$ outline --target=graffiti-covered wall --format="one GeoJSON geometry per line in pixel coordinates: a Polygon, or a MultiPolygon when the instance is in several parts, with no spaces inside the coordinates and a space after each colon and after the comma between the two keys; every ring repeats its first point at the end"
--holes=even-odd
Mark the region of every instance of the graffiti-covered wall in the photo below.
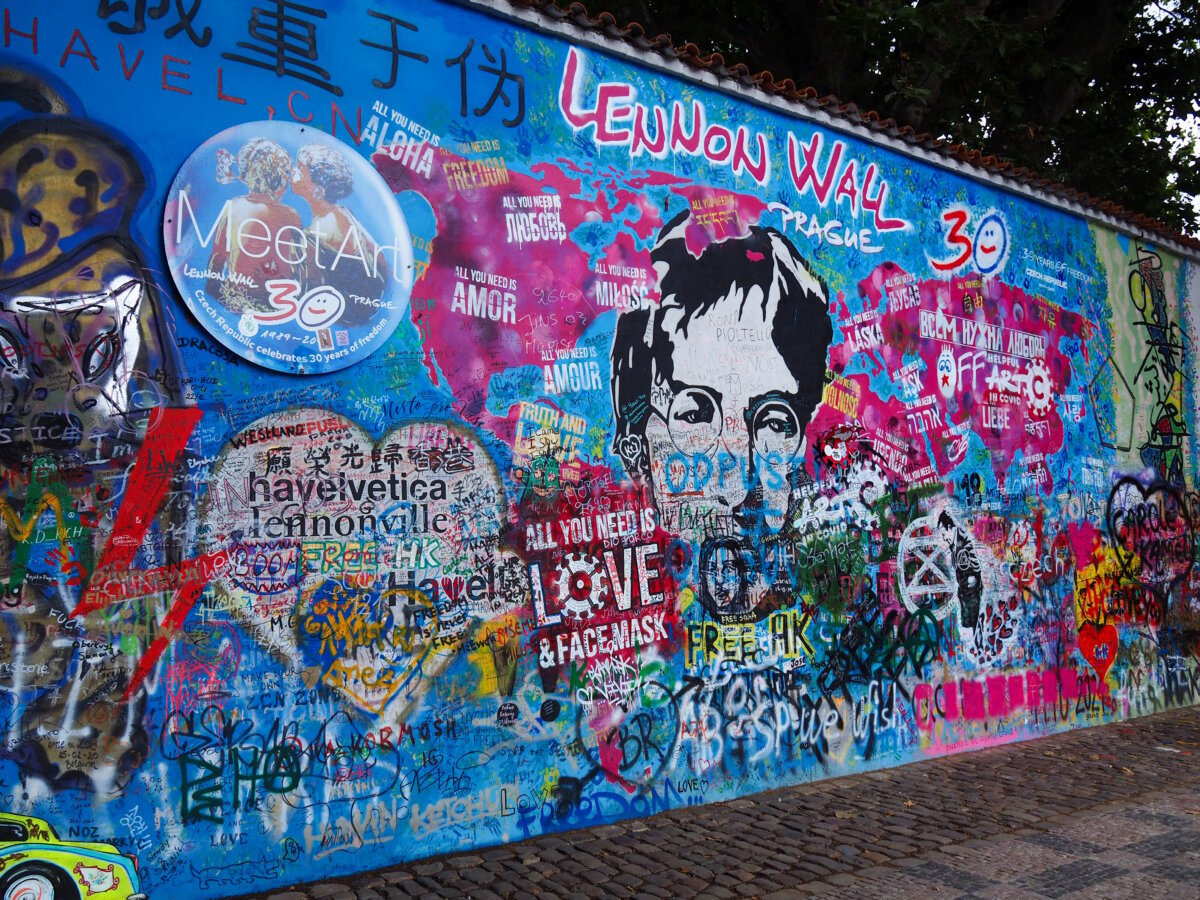
{"type": "Polygon", "coordinates": [[[63,1],[5,6],[0,94],[0,886],[64,896],[214,898],[602,822],[1149,713],[1195,700],[1200,684],[1200,601],[1194,341],[1200,272],[1185,239],[1155,242],[1097,214],[1086,218],[1017,185],[788,101],[722,89],[717,80],[541,14],[419,0],[63,1]]]}

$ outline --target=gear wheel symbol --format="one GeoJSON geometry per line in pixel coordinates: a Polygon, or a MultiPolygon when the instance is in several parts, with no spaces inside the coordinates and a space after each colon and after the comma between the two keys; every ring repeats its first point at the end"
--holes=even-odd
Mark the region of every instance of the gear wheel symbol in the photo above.
{"type": "Polygon", "coordinates": [[[875,460],[867,458],[855,460],[850,466],[846,476],[846,484],[855,490],[864,507],[869,510],[890,491],[890,487],[885,473],[875,460]]]}
{"type": "Polygon", "coordinates": [[[1038,415],[1045,415],[1051,406],[1053,395],[1053,383],[1050,372],[1041,360],[1036,360],[1030,364],[1025,383],[1025,393],[1031,412],[1038,415]]]}
{"type": "Polygon", "coordinates": [[[590,617],[603,606],[607,577],[597,562],[581,553],[570,555],[559,573],[558,591],[559,601],[567,614],[579,620],[590,617]]]}

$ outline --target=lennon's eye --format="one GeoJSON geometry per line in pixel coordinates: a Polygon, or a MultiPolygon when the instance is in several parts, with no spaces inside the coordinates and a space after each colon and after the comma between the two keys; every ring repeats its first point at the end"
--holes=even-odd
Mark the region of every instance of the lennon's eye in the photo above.
{"type": "Polygon", "coordinates": [[[722,428],[722,415],[718,399],[706,389],[698,387],[685,387],[673,397],[667,416],[667,423],[670,436],[678,448],[686,453],[702,452],[712,448],[719,439],[722,428]]]}
{"type": "Polygon", "coordinates": [[[764,456],[774,453],[785,459],[791,459],[799,451],[803,437],[801,424],[795,411],[790,404],[780,401],[769,401],[760,406],[754,411],[751,421],[751,434],[757,451],[764,456]]]}
{"type": "Polygon", "coordinates": [[[680,395],[679,400],[675,405],[674,416],[676,420],[691,424],[711,423],[714,419],[716,412],[715,406],[711,398],[699,391],[687,391],[680,395]]]}
{"type": "Polygon", "coordinates": [[[789,407],[777,404],[771,404],[760,409],[755,419],[755,426],[757,431],[766,430],[783,437],[794,437],[798,431],[798,423],[794,413],[789,407]]]}
{"type": "Polygon", "coordinates": [[[91,382],[111,366],[117,355],[117,344],[115,332],[110,331],[102,334],[91,341],[85,351],[82,362],[83,374],[86,381],[91,382]]]}
{"type": "Polygon", "coordinates": [[[781,415],[765,416],[760,422],[762,426],[777,434],[787,436],[791,436],[795,434],[796,430],[795,422],[789,416],[781,415]]]}
{"type": "Polygon", "coordinates": [[[16,374],[20,369],[22,358],[19,344],[11,334],[4,329],[0,327],[0,371],[16,374]]]}

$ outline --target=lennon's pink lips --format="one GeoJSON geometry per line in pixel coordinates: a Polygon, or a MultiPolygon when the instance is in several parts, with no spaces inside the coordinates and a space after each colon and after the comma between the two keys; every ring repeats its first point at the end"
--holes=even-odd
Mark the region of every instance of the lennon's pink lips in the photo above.
{"type": "Polygon", "coordinates": [[[981,244],[979,249],[985,253],[990,254],[995,252],[997,248],[996,245],[985,245],[981,244]]]}

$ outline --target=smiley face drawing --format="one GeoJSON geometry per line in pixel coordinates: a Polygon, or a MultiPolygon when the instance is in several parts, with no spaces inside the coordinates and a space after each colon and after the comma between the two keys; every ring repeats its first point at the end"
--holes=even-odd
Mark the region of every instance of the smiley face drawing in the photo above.
{"type": "Polygon", "coordinates": [[[326,327],[338,321],[346,307],[345,299],[339,291],[329,286],[321,286],[306,293],[302,299],[297,315],[298,324],[306,330],[315,331],[326,327]]]}
{"type": "Polygon", "coordinates": [[[977,230],[974,245],[974,261],[977,269],[981,275],[988,275],[1000,268],[1006,259],[1008,248],[1008,233],[1005,223],[998,213],[990,212],[981,222],[977,230]]]}

